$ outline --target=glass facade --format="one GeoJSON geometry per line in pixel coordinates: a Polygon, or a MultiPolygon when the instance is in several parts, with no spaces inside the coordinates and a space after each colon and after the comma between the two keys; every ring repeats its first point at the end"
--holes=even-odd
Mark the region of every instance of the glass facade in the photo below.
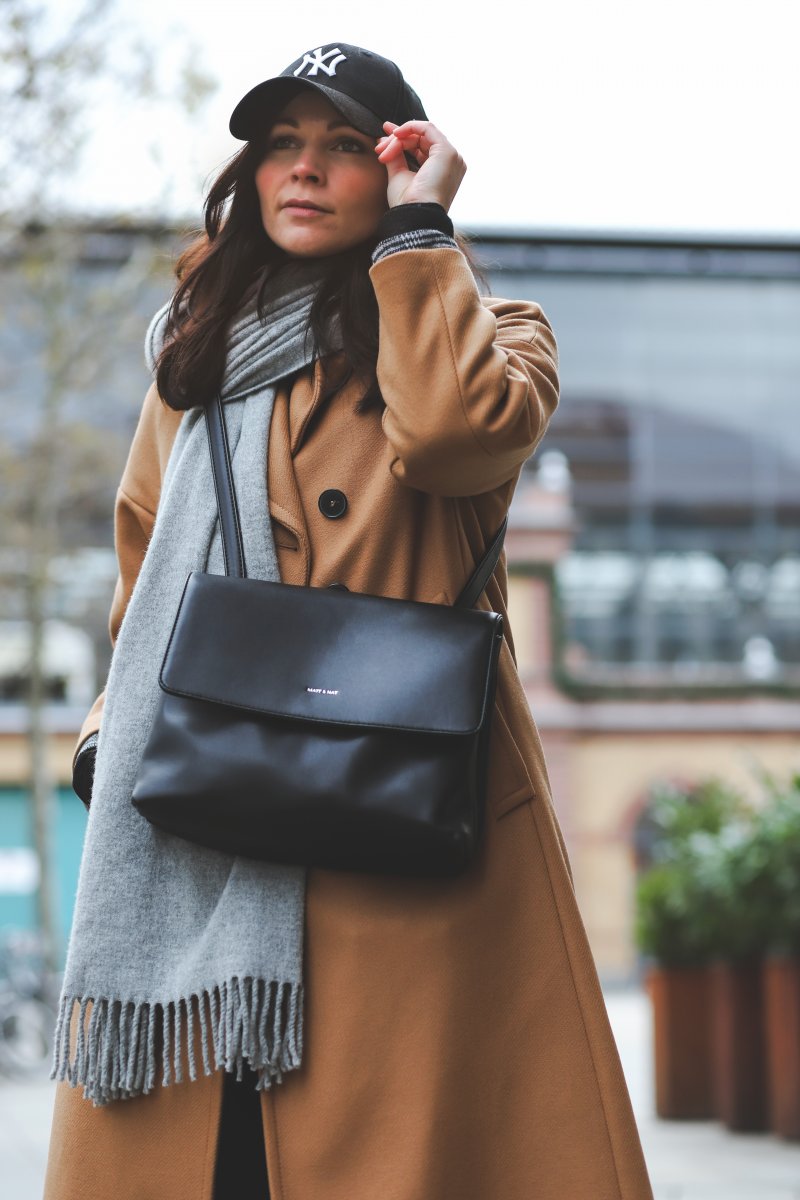
{"type": "Polygon", "coordinates": [[[559,344],[562,390],[560,406],[529,467],[551,454],[563,454],[569,464],[577,526],[574,549],[557,567],[570,663],[590,678],[645,677],[703,679],[724,683],[800,683],[800,246],[528,239],[486,238],[475,240],[495,295],[538,300],[553,325],[559,344]]]}

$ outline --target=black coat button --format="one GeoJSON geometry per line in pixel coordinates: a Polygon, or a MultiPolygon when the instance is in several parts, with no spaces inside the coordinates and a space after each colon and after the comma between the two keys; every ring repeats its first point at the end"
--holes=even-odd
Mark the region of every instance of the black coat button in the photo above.
{"type": "Polygon", "coordinates": [[[337,489],[326,489],[319,497],[318,506],[322,514],[331,519],[336,519],[344,515],[348,506],[347,498],[343,492],[337,489]]]}

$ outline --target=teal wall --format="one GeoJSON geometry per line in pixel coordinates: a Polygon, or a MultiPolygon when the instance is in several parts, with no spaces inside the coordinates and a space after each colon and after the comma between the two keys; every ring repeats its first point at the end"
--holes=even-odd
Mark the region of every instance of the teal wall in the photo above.
{"type": "MultiPolygon", "coordinates": [[[[60,934],[62,963],[70,927],[87,817],[86,809],[70,787],[57,789],[54,800],[51,846],[55,875],[55,900],[60,934]]],[[[18,788],[0,787],[0,852],[32,846],[31,824],[26,792],[18,788]]],[[[30,930],[36,927],[36,897],[33,891],[22,893],[9,891],[0,883],[0,932],[9,928],[30,930]]]]}

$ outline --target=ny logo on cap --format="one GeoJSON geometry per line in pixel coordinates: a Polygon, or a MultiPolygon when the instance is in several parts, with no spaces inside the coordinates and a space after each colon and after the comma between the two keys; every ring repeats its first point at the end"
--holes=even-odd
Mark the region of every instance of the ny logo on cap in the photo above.
{"type": "Polygon", "coordinates": [[[321,46],[313,52],[313,56],[309,53],[305,54],[300,66],[293,72],[293,76],[299,76],[308,66],[308,75],[317,75],[321,69],[330,77],[336,75],[336,68],[339,63],[346,60],[346,56],[336,47],[324,53],[321,46]],[[326,64],[326,59],[333,59],[330,63],[326,64]]]}

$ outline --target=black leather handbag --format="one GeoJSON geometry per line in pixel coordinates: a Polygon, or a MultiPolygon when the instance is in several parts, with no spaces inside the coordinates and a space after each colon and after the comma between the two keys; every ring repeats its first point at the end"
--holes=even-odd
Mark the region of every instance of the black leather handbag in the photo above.
{"type": "Polygon", "coordinates": [[[132,796],[133,805],[155,826],[202,845],[269,862],[419,877],[453,877],[467,868],[476,855],[484,825],[489,738],[503,630],[502,615],[473,608],[499,560],[507,517],[454,606],[353,593],[339,586],[317,588],[247,578],[222,403],[218,397],[206,411],[226,574],[189,573],[159,675],[161,696],[132,796]]]}

